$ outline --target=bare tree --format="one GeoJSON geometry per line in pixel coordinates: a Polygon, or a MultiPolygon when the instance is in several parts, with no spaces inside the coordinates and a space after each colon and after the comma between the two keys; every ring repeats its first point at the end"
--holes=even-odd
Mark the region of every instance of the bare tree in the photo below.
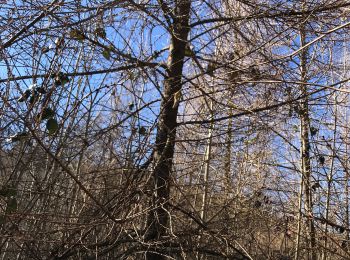
{"type": "Polygon", "coordinates": [[[348,103],[346,54],[349,4],[345,1],[192,1],[188,0],[162,1],[3,1],[0,13],[0,108],[0,258],[5,259],[209,259],[342,259],[349,257],[348,166],[348,103]]]}

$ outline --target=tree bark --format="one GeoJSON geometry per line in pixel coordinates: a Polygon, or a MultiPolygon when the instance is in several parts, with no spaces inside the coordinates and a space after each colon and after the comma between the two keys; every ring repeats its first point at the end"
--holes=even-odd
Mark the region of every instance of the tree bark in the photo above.
{"type": "MultiPolygon", "coordinates": [[[[301,164],[302,178],[304,178],[305,209],[307,216],[308,242],[310,255],[309,259],[315,260],[317,259],[315,229],[313,217],[313,210],[312,191],[310,182],[311,176],[310,144],[309,131],[310,124],[309,111],[309,99],[307,95],[308,92],[306,84],[301,85],[301,94],[306,97],[301,101],[300,117],[301,131],[301,164]]],[[[301,83],[307,83],[307,70],[306,66],[307,60],[307,48],[304,48],[301,52],[300,60],[301,78],[301,83]]],[[[306,35],[304,25],[304,21],[302,21],[300,32],[301,49],[306,45],[306,35]]]]}
{"type": "MultiPolygon", "coordinates": [[[[212,140],[214,124],[212,122],[208,130],[208,134],[207,139],[208,137],[207,145],[205,150],[204,161],[204,167],[203,184],[204,188],[202,197],[201,216],[202,222],[203,220],[204,224],[207,218],[208,198],[209,178],[211,177],[209,176],[210,168],[211,153],[212,147],[212,140]]],[[[210,108],[211,119],[213,119],[213,102],[211,99],[210,104],[210,108]]]]}
{"type": "MultiPolygon", "coordinates": [[[[180,0],[175,2],[174,17],[172,27],[171,43],[169,49],[169,53],[166,76],[164,80],[163,98],[157,127],[157,131],[155,147],[153,159],[154,165],[152,176],[152,187],[153,191],[151,203],[151,209],[148,215],[147,222],[147,229],[145,235],[145,240],[150,243],[155,242],[161,242],[164,237],[167,233],[169,226],[169,217],[168,204],[170,196],[171,174],[173,164],[178,110],[178,102],[174,102],[174,97],[181,93],[182,83],[182,76],[185,54],[185,49],[189,32],[190,0],[180,0]]],[[[151,260],[164,259],[167,257],[158,254],[155,248],[146,254],[146,259],[151,260]]]]}

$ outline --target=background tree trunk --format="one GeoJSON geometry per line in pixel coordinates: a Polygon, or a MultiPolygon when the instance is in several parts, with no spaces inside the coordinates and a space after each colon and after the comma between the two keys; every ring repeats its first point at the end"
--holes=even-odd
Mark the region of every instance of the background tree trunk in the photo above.
{"type": "Polygon", "coordinates": [[[308,97],[308,93],[306,84],[307,80],[307,48],[304,48],[306,41],[306,33],[304,25],[304,21],[302,21],[300,32],[300,47],[303,48],[301,52],[300,59],[301,86],[301,95],[305,97],[301,101],[300,117],[301,135],[301,162],[302,178],[304,178],[305,209],[307,217],[307,230],[308,234],[307,243],[310,248],[310,259],[315,260],[317,259],[316,249],[315,226],[314,228],[313,212],[312,191],[310,182],[311,178],[311,171],[310,148],[309,131],[310,125],[308,97]]]}

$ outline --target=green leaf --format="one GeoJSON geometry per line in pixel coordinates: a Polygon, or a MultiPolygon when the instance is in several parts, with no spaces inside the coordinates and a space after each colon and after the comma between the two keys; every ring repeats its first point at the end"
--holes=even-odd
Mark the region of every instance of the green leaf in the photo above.
{"type": "Polygon", "coordinates": [[[325,161],[325,157],[321,155],[321,157],[320,155],[318,159],[321,165],[324,165],[325,161]]]}
{"type": "Polygon", "coordinates": [[[44,87],[39,87],[35,88],[35,90],[36,91],[41,94],[46,94],[47,92],[44,87]]]}
{"type": "Polygon", "coordinates": [[[58,124],[56,119],[52,118],[51,118],[47,121],[46,126],[46,127],[48,131],[49,135],[53,135],[57,132],[58,128],[58,124]]]}
{"type": "Polygon", "coordinates": [[[71,30],[69,34],[70,38],[71,38],[81,41],[85,39],[85,37],[83,33],[80,30],[74,29],[72,30],[71,30]]]}
{"type": "Polygon", "coordinates": [[[64,72],[59,72],[58,76],[59,78],[62,82],[62,84],[64,84],[69,81],[69,79],[67,75],[68,74],[62,73],[64,72]]]}
{"type": "Polygon", "coordinates": [[[310,130],[311,136],[315,136],[317,134],[318,130],[318,129],[312,126],[311,125],[310,130]]]}
{"type": "Polygon", "coordinates": [[[31,96],[29,100],[29,102],[32,106],[37,100],[38,102],[39,97],[39,93],[35,91],[34,91],[31,96]]]}
{"type": "Polygon", "coordinates": [[[4,224],[6,219],[4,215],[0,215],[0,225],[4,224]]]}
{"type": "Polygon", "coordinates": [[[11,187],[9,188],[7,188],[7,196],[6,194],[7,197],[16,196],[17,194],[17,190],[15,188],[11,187]]]}
{"type": "Polygon", "coordinates": [[[128,72],[128,79],[132,81],[136,79],[135,78],[138,76],[136,75],[132,72],[128,72]]]}
{"type": "Polygon", "coordinates": [[[23,102],[27,100],[31,94],[31,90],[27,89],[17,101],[19,102],[23,102]]]}
{"type": "Polygon", "coordinates": [[[110,60],[111,55],[110,50],[104,49],[102,53],[103,57],[108,60],[110,60]]]}
{"type": "Polygon", "coordinates": [[[17,210],[17,199],[15,197],[11,197],[7,202],[6,213],[12,213],[17,210]]]}
{"type": "Polygon", "coordinates": [[[51,108],[47,107],[48,108],[45,108],[41,114],[41,120],[44,120],[54,117],[55,113],[51,108]]]}
{"type": "Polygon", "coordinates": [[[7,187],[3,187],[0,191],[0,196],[6,197],[9,196],[11,190],[7,187]]]}
{"type": "Polygon", "coordinates": [[[67,82],[68,84],[69,80],[68,75],[62,72],[58,72],[55,76],[55,85],[58,86],[62,85],[63,87],[67,82]]]}
{"type": "Polygon", "coordinates": [[[192,57],[195,56],[194,52],[191,46],[187,43],[185,48],[185,52],[184,55],[188,57],[192,57]]]}
{"type": "Polygon", "coordinates": [[[16,133],[15,135],[10,136],[7,140],[8,142],[12,142],[12,143],[27,139],[29,135],[29,133],[25,132],[18,132],[20,133],[16,133]]]}
{"type": "Polygon", "coordinates": [[[0,196],[5,196],[3,197],[7,196],[8,192],[8,189],[6,188],[2,188],[0,191],[0,196]]]}
{"type": "Polygon", "coordinates": [[[140,130],[138,131],[140,135],[146,135],[147,130],[146,129],[146,128],[142,126],[138,129],[140,130]]]}
{"type": "Polygon", "coordinates": [[[192,55],[193,57],[193,52],[188,48],[186,48],[185,51],[185,56],[191,57],[192,55]]]}
{"type": "Polygon", "coordinates": [[[42,55],[43,54],[44,54],[50,51],[50,48],[45,46],[41,48],[42,55]]]}
{"type": "Polygon", "coordinates": [[[100,28],[96,28],[94,32],[96,36],[97,36],[104,39],[106,38],[106,32],[104,28],[98,27],[100,28]]]}
{"type": "Polygon", "coordinates": [[[17,192],[16,189],[12,188],[13,187],[4,186],[0,191],[0,196],[7,197],[16,196],[17,192]]]}

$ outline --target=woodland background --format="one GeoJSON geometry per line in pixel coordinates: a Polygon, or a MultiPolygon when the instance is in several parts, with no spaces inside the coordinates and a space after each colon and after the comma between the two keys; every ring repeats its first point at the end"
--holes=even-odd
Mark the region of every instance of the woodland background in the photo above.
{"type": "Polygon", "coordinates": [[[0,6],[0,259],[296,259],[350,259],[349,171],[350,141],[349,59],[350,1],[344,0],[197,0],[111,0],[103,1],[41,0],[33,1],[3,0],[0,6]]]}

